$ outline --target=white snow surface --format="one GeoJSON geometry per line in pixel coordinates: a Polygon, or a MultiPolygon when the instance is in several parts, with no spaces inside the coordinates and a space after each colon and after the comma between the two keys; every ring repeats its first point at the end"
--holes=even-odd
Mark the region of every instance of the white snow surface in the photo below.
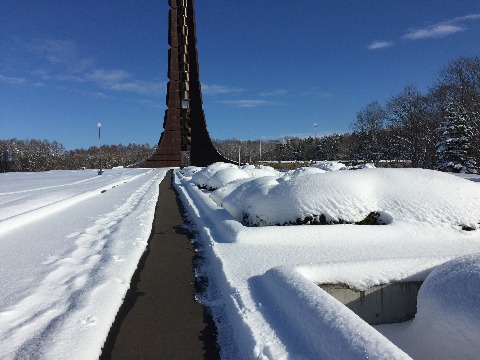
{"type": "MultiPolygon", "coordinates": [[[[224,163],[215,163],[200,170],[195,172],[192,176],[192,182],[198,186],[203,188],[207,186],[207,182],[214,174],[220,170],[230,168],[238,169],[238,167],[232,164],[224,163]]],[[[191,171],[191,169],[188,170],[191,171]]]]}
{"type": "MultiPolygon", "coordinates": [[[[410,335],[407,341],[401,341],[401,328],[417,321],[396,325],[382,325],[379,332],[318,287],[318,283],[343,283],[359,291],[375,285],[401,281],[424,281],[432,272],[432,278],[425,282],[428,288],[436,282],[435,269],[450,260],[466,255],[480,253],[479,212],[479,184],[449,174],[415,169],[366,169],[313,173],[307,169],[276,176],[234,180],[213,192],[202,190],[188,177],[176,173],[176,186],[198,231],[198,242],[202,244],[206,262],[201,272],[209,275],[209,289],[199,300],[211,307],[218,328],[222,359],[297,359],[330,358],[355,359],[363,358],[387,359],[421,358],[422,354],[417,348],[435,349],[440,341],[453,352],[455,348],[455,329],[464,325],[469,329],[477,329],[480,322],[475,316],[467,322],[462,314],[477,310],[476,282],[467,282],[468,274],[460,275],[450,283],[457,284],[456,292],[466,284],[473,290],[458,294],[468,298],[452,316],[455,320],[449,328],[448,321],[440,320],[441,337],[431,336],[427,327],[410,335]],[[246,210],[256,213],[267,208],[271,213],[298,216],[299,209],[329,210],[329,214],[356,221],[371,210],[388,214],[389,224],[384,226],[340,224],[322,225],[244,227],[241,215],[246,210]],[[473,226],[474,231],[463,231],[460,225],[473,226]],[[389,334],[384,327],[394,327],[389,334]]],[[[441,282],[433,296],[423,294],[419,299],[419,318],[431,319],[453,309],[454,301],[446,300],[449,305],[427,312],[433,299],[444,298],[441,282]]],[[[475,341],[468,350],[480,351],[480,345],[475,341]]]]}
{"type": "Polygon", "coordinates": [[[339,162],[333,161],[320,161],[316,163],[312,166],[312,167],[320,169],[325,171],[329,171],[346,170],[347,168],[344,164],[339,162]]]}
{"type": "Polygon", "coordinates": [[[480,221],[480,187],[472,182],[437,171],[416,169],[367,169],[348,171],[335,171],[317,174],[303,171],[276,178],[270,177],[247,182],[238,182],[238,189],[233,189],[233,184],[220,196],[220,189],[216,194],[216,202],[225,208],[238,221],[243,221],[250,225],[279,225],[295,223],[296,219],[324,215],[327,222],[345,222],[352,223],[361,221],[373,212],[378,212],[384,223],[390,224],[394,222],[423,223],[430,226],[459,228],[464,227],[477,228],[480,221]]]}
{"type": "Polygon", "coordinates": [[[151,231],[159,184],[167,170],[135,169],[107,169],[102,176],[98,176],[96,170],[62,171],[52,171],[44,173],[12,173],[0,174],[0,251],[2,255],[0,266],[0,359],[97,359],[102,347],[129,286],[131,278],[146,247],[151,231]]]}
{"type": "Polygon", "coordinates": [[[419,291],[416,316],[413,320],[404,324],[394,324],[377,326],[378,330],[398,344],[416,359],[478,359],[480,332],[480,254],[477,253],[457,258],[435,268],[426,279],[419,291]],[[435,344],[435,346],[425,346],[425,344],[435,344]]]}
{"type": "MultiPolygon", "coordinates": [[[[208,277],[208,289],[196,298],[211,309],[218,329],[218,338],[222,359],[316,359],[320,358],[373,359],[439,358],[436,347],[447,357],[454,353],[465,359],[480,352],[478,341],[480,327],[478,290],[480,278],[480,241],[478,191],[480,183],[433,171],[372,169],[333,171],[305,169],[281,174],[271,169],[261,169],[266,176],[257,177],[253,168],[216,164],[206,170],[192,167],[175,171],[175,186],[197,231],[198,250],[205,259],[197,274],[208,277]],[[415,320],[402,324],[370,326],[319,287],[319,283],[342,283],[361,291],[374,285],[410,280],[426,280],[419,294],[419,310],[415,320]],[[390,221],[385,227],[355,224],[245,227],[235,213],[248,210],[258,215],[268,201],[271,213],[291,218],[321,209],[330,216],[356,220],[369,211],[380,211],[390,221]],[[213,192],[204,189],[209,179],[222,169],[245,170],[249,178],[226,177],[224,185],[213,192]],[[242,197],[247,205],[226,200],[242,197]],[[462,230],[460,224],[477,228],[472,231],[462,230]]],[[[26,358],[53,359],[61,358],[97,359],[150,235],[159,184],[167,169],[114,169],[97,176],[95,171],[55,171],[44,173],[0,174],[0,272],[0,359],[26,358]]]]}

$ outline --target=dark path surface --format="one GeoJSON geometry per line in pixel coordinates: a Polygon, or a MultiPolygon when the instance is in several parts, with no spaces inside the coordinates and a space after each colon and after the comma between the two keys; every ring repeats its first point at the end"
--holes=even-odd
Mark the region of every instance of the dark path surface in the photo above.
{"type": "Polygon", "coordinates": [[[160,185],[160,192],[156,207],[154,222],[148,248],[141,260],[132,281],[131,287],[119,312],[105,344],[101,359],[218,359],[219,355],[215,343],[215,326],[208,313],[202,306],[194,300],[194,286],[195,280],[193,267],[194,255],[194,248],[189,239],[182,217],[183,209],[172,184],[172,171],[169,171],[160,185]]]}

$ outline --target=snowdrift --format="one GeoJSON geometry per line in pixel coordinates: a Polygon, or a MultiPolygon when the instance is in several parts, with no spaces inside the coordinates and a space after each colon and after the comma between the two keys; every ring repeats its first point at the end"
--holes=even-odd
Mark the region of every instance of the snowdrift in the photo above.
{"type": "Polygon", "coordinates": [[[248,226],[288,225],[301,224],[330,224],[343,223],[390,224],[395,221],[411,223],[424,223],[437,226],[446,226],[466,230],[478,229],[480,218],[480,188],[472,182],[447,174],[429,170],[415,169],[364,169],[353,171],[338,171],[315,174],[299,172],[275,178],[271,177],[257,179],[247,182],[229,182],[227,191],[219,189],[213,197],[217,204],[229,211],[236,220],[248,226]]]}
{"type": "Polygon", "coordinates": [[[409,344],[406,348],[415,357],[427,359],[474,359],[478,358],[478,341],[480,337],[480,294],[478,290],[480,286],[480,253],[457,258],[435,268],[425,281],[420,290],[418,297],[417,314],[408,331],[409,344]]]}
{"type": "MultiPolygon", "coordinates": [[[[204,245],[205,267],[213,276],[202,301],[212,307],[212,313],[219,329],[219,342],[224,358],[257,358],[268,359],[291,358],[395,358],[402,359],[419,354],[406,345],[417,343],[424,347],[436,347],[437,343],[419,335],[429,327],[417,321],[418,332],[412,332],[416,320],[400,324],[380,325],[392,328],[392,333],[369,325],[317,285],[321,283],[344,283],[360,291],[375,285],[401,281],[424,281],[435,267],[459,256],[480,252],[479,232],[463,230],[478,228],[479,212],[479,185],[448,174],[418,169],[377,169],[366,167],[356,170],[329,171],[319,168],[304,168],[258,178],[225,177],[226,184],[211,192],[193,183],[192,178],[180,177],[175,181],[184,203],[189,205],[189,216],[197,228],[199,239],[204,245]],[[375,211],[388,226],[296,226],[244,227],[246,214],[259,214],[265,209],[265,220],[295,222],[298,217],[323,212],[324,218],[354,222],[375,211]],[[399,340],[401,328],[405,328],[403,341],[399,340]]],[[[440,325],[452,320],[453,330],[465,324],[478,339],[475,328],[480,322],[473,318],[473,325],[463,321],[463,315],[444,321],[436,313],[425,313],[417,319],[440,320],[440,325]]],[[[463,296],[470,297],[462,311],[466,313],[470,307],[478,312],[473,304],[476,295],[465,292],[463,296]]],[[[438,337],[445,345],[455,347],[447,337],[452,336],[449,329],[438,337]]],[[[422,307],[427,310],[433,302],[426,296],[422,307]]],[[[462,288],[466,282],[459,276],[457,288],[462,288]]],[[[450,307],[443,307],[441,311],[450,312],[450,307]]],[[[436,298],[445,296],[436,290],[436,298]]],[[[478,350],[478,344],[469,347],[478,350]]]]}
{"type": "Polygon", "coordinates": [[[305,167],[284,173],[277,172],[273,168],[248,166],[238,167],[232,164],[216,163],[205,168],[188,169],[186,176],[191,176],[191,182],[200,188],[212,191],[210,197],[219,206],[223,207],[238,221],[247,226],[297,225],[306,224],[324,225],[331,224],[386,225],[396,222],[421,223],[437,226],[445,226],[468,231],[478,229],[480,221],[480,189],[473,182],[448,174],[430,170],[416,169],[378,169],[367,166],[355,171],[337,171],[346,169],[342,164],[334,162],[322,162],[310,167],[305,167]]]}

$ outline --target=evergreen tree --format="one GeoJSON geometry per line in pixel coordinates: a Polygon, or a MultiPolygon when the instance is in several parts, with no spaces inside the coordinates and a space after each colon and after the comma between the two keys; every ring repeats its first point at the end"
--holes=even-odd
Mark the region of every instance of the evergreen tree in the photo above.
{"type": "Polygon", "coordinates": [[[477,173],[477,168],[476,163],[471,154],[472,129],[469,125],[468,116],[463,105],[459,102],[454,101],[449,103],[445,111],[445,115],[443,121],[437,130],[440,134],[440,140],[436,146],[437,160],[436,169],[442,171],[461,173],[477,173]]]}

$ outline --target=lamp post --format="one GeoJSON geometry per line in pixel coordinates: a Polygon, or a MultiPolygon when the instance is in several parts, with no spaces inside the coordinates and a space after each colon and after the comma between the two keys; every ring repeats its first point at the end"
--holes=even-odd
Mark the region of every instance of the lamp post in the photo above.
{"type": "Polygon", "coordinates": [[[316,156],[317,148],[316,133],[317,123],[315,122],[313,123],[314,133],[314,146],[313,161],[316,162],[316,156]]]}
{"type": "Polygon", "coordinates": [[[314,140],[316,140],[316,131],[317,123],[315,122],[313,123],[314,133],[314,140]]]}
{"type": "Polygon", "coordinates": [[[260,163],[262,160],[262,140],[260,137],[260,144],[259,151],[260,163]]]}
{"type": "Polygon", "coordinates": [[[99,144],[99,170],[98,175],[102,175],[103,174],[102,167],[102,160],[101,143],[101,123],[97,123],[98,132],[99,144]]]}

